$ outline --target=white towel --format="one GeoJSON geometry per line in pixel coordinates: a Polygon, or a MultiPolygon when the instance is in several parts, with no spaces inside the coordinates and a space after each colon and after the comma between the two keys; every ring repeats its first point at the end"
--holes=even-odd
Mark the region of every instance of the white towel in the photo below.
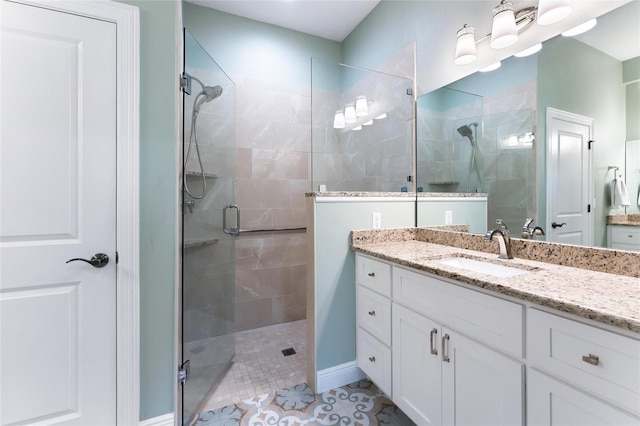
{"type": "Polygon", "coordinates": [[[620,175],[611,182],[611,203],[612,207],[621,206],[630,206],[628,191],[625,183],[621,175],[620,175]]]}

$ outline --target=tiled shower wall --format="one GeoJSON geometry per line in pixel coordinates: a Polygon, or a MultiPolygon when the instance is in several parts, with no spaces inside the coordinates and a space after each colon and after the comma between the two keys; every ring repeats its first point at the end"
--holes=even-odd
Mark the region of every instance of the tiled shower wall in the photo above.
{"type": "MultiPolygon", "coordinates": [[[[310,89],[239,77],[233,77],[236,84],[237,98],[236,185],[235,189],[236,201],[241,211],[241,230],[267,230],[275,228],[306,228],[306,214],[305,193],[311,190],[309,175],[310,153],[310,89]]],[[[236,239],[236,283],[235,306],[236,327],[239,331],[306,318],[306,236],[303,230],[287,232],[259,232],[243,233],[236,239]]]]}

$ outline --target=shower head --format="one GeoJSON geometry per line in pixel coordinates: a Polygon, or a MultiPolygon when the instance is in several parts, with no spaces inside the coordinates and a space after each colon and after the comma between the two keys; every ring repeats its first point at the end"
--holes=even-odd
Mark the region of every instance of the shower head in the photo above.
{"type": "Polygon", "coordinates": [[[471,139],[473,138],[473,134],[471,128],[468,126],[470,125],[463,125],[457,129],[458,132],[461,136],[470,138],[471,139]]]}
{"type": "Polygon", "coordinates": [[[220,85],[217,85],[212,87],[210,86],[204,86],[202,92],[205,96],[205,102],[209,102],[222,95],[223,89],[220,85]]]}

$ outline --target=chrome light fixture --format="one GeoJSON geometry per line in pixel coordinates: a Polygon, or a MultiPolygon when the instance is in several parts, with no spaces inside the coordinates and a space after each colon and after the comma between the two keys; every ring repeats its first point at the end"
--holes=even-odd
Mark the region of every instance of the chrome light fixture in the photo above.
{"type": "Polygon", "coordinates": [[[539,0],[538,9],[538,16],[537,20],[540,25],[548,25],[553,24],[567,17],[572,12],[571,0],[539,0]]]}
{"type": "Polygon", "coordinates": [[[586,32],[590,30],[595,27],[598,19],[594,18],[574,27],[562,33],[561,32],[562,36],[567,37],[573,37],[586,32]]]}
{"type": "Polygon", "coordinates": [[[518,33],[516,25],[515,15],[513,9],[513,4],[504,0],[500,4],[493,9],[493,22],[491,36],[491,47],[495,49],[505,48],[515,43],[518,39],[518,33]]]}
{"type": "Polygon", "coordinates": [[[355,109],[355,113],[357,117],[363,117],[367,115],[368,115],[368,105],[367,100],[365,96],[361,96],[356,100],[355,109]]]}
{"type": "MultiPolygon", "coordinates": [[[[454,62],[459,65],[467,65],[477,60],[476,45],[488,38],[491,38],[490,44],[492,48],[497,49],[508,47],[517,42],[519,34],[529,28],[536,21],[543,25],[554,23],[568,16],[571,12],[571,0],[539,0],[538,7],[527,7],[514,12],[513,4],[506,0],[502,0],[500,4],[493,9],[492,32],[475,41],[474,28],[466,24],[457,32],[457,38],[454,62]]],[[[518,55],[525,56],[534,53],[540,49],[536,46],[522,51],[518,55]]]]}
{"type": "Polygon", "coordinates": [[[464,65],[469,64],[475,61],[477,57],[476,52],[476,45],[474,33],[475,29],[465,24],[457,33],[457,42],[454,62],[459,65],[464,65]]]}
{"type": "Polygon", "coordinates": [[[342,110],[337,110],[334,117],[334,122],[333,127],[337,129],[340,129],[345,128],[345,118],[344,111],[342,110]]]}

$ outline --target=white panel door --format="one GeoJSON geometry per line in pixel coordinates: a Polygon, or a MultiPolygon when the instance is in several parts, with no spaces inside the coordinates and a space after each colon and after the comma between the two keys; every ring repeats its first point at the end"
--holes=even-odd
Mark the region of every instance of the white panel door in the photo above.
{"type": "Polygon", "coordinates": [[[524,365],[519,362],[470,339],[447,328],[443,328],[442,332],[445,343],[442,348],[445,361],[442,362],[442,416],[444,425],[476,426],[497,425],[524,425],[524,365]]]}
{"type": "Polygon", "coordinates": [[[394,304],[393,309],[392,361],[393,365],[393,398],[399,408],[403,411],[415,422],[420,425],[442,425],[442,412],[441,354],[439,346],[441,325],[429,319],[399,305],[394,304]]]}
{"type": "Polygon", "coordinates": [[[547,117],[547,240],[555,242],[580,245],[593,245],[593,213],[589,212],[589,207],[592,202],[591,152],[589,148],[589,142],[592,138],[594,124],[593,119],[566,112],[548,108],[547,117]]]}
{"type": "Polygon", "coordinates": [[[115,24],[93,19],[5,1],[2,6],[1,83],[2,87],[0,157],[0,308],[2,356],[0,366],[1,424],[31,424],[112,425],[116,423],[116,209],[116,31],[115,24]],[[95,253],[106,253],[111,260],[106,266],[98,268],[81,261],[66,263],[71,258],[90,259],[95,253]]]}

